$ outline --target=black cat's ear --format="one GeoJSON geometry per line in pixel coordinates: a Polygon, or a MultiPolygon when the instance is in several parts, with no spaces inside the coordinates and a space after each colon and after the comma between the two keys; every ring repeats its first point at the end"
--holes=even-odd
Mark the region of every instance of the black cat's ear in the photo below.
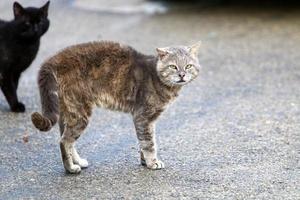
{"type": "Polygon", "coordinates": [[[45,17],[49,16],[48,15],[48,10],[50,2],[51,1],[47,1],[45,5],[40,8],[42,10],[44,18],[45,17]]]}
{"type": "Polygon", "coordinates": [[[19,18],[19,17],[23,16],[24,12],[24,8],[17,2],[14,2],[13,7],[14,14],[15,18],[19,18]]]}
{"type": "Polygon", "coordinates": [[[167,57],[170,53],[171,52],[167,49],[169,48],[156,48],[156,50],[158,54],[159,59],[161,60],[167,57]]]}

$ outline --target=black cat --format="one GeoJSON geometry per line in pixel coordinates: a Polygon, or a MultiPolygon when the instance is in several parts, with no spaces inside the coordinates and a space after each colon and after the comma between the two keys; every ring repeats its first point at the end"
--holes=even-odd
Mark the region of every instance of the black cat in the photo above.
{"type": "Polygon", "coordinates": [[[49,0],[45,5],[40,8],[32,8],[34,7],[23,8],[19,3],[15,2],[13,6],[14,16],[14,20],[8,22],[0,20],[0,83],[1,89],[7,100],[12,112],[25,112],[25,107],[23,103],[19,102],[17,95],[17,91],[18,83],[21,73],[28,68],[36,56],[39,48],[40,38],[48,29],[50,23],[47,17],[48,15],[49,0]]]}

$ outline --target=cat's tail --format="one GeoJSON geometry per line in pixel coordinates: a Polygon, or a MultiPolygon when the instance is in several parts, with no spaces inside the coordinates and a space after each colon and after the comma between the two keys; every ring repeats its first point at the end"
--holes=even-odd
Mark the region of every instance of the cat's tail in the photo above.
{"type": "Polygon", "coordinates": [[[40,94],[41,103],[42,107],[42,114],[35,112],[31,115],[31,120],[35,127],[41,131],[49,131],[56,123],[58,119],[59,108],[58,107],[58,96],[57,91],[58,89],[56,77],[53,69],[50,64],[45,63],[41,68],[39,72],[38,78],[38,82],[40,94]]]}

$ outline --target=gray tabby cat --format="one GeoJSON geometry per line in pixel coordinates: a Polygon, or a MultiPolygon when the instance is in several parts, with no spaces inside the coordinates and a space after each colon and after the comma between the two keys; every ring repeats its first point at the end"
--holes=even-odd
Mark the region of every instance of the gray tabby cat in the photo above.
{"type": "Polygon", "coordinates": [[[199,65],[197,55],[200,43],[188,47],[182,46],[175,47],[157,48],[157,56],[151,56],[142,54],[130,47],[111,42],[104,41],[87,43],[73,46],[65,49],[45,62],[40,69],[38,81],[42,107],[42,114],[36,112],[32,114],[32,121],[36,128],[42,131],[49,131],[58,120],[61,134],[60,146],[63,163],[66,170],[71,173],[78,173],[89,165],[87,160],[80,158],[74,146],[75,142],[80,136],[88,124],[89,119],[95,106],[128,113],[132,115],[141,152],[141,164],[151,169],[159,169],[164,168],[164,163],[157,158],[157,151],[154,128],[156,119],[175,98],[182,87],[197,77],[199,65]]]}

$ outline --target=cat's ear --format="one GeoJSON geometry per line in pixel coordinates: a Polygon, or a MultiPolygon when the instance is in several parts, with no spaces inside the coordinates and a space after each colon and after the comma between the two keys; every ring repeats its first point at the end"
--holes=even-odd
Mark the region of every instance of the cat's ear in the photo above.
{"type": "Polygon", "coordinates": [[[168,56],[170,54],[170,50],[169,52],[168,48],[156,48],[156,50],[158,54],[159,59],[161,60],[168,56]]]}
{"type": "Polygon", "coordinates": [[[19,17],[23,16],[24,12],[24,8],[17,2],[14,2],[13,7],[14,14],[15,18],[19,18],[19,17]]]}
{"type": "Polygon", "coordinates": [[[50,2],[51,1],[47,1],[45,5],[40,8],[40,10],[42,10],[44,18],[45,17],[49,16],[48,15],[48,10],[50,2]]]}
{"type": "Polygon", "coordinates": [[[189,53],[193,55],[193,56],[197,56],[197,55],[199,51],[199,49],[202,43],[203,42],[199,41],[198,42],[188,47],[189,53]]]}

